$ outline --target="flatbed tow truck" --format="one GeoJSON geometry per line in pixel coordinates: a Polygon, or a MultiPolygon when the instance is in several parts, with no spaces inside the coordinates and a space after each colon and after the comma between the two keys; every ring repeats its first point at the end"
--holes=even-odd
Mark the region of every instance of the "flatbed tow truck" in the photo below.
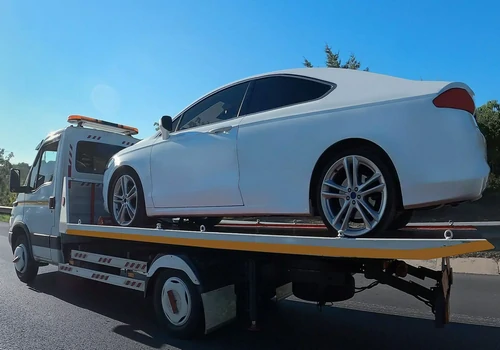
{"type": "Polygon", "coordinates": [[[281,300],[291,296],[323,305],[352,298],[355,293],[383,283],[415,297],[430,306],[437,327],[442,327],[450,321],[450,293],[453,282],[453,273],[449,257],[466,253],[488,250],[494,248],[486,239],[456,238],[458,231],[474,232],[474,228],[460,227],[411,227],[388,233],[382,238],[346,238],[340,231],[337,237],[327,237],[324,225],[225,220],[211,229],[182,219],[156,222],[156,226],[144,228],[124,228],[111,225],[102,201],[102,174],[96,163],[106,161],[108,145],[112,147],[136,143],[133,128],[72,115],[68,121],[77,123],[47,136],[39,145],[39,152],[25,186],[20,186],[18,169],[11,170],[11,191],[20,193],[11,213],[9,238],[16,272],[21,282],[30,283],[36,276],[40,266],[57,265],[60,272],[140,292],[152,302],[158,322],[167,333],[180,338],[189,338],[209,333],[238,318],[245,320],[253,331],[258,328],[260,305],[270,300],[281,300]],[[441,258],[441,269],[437,270],[414,266],[404,261],[441,258]],[[365,287],[356,287],[354,277],[357,273],[375,282],[365,287]],[[406,279],[408,275],[424,281],[427,277],[436,283],[430,288],[406,279]],[[93,172],[78,163],[89,157],[94,161],[93,172]],[[54,163],[47,161],[47,151],[57,152],[54,163]],[[41,175],[43,165],[52,164],[52,169],[41,175]]]}

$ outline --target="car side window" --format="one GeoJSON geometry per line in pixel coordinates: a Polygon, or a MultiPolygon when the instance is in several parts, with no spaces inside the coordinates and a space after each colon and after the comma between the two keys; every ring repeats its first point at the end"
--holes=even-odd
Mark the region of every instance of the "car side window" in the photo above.
{"type": "Polygon", "coordinates": [[[331,85],[310,79],[287,76],[274,76],[257,79],[254,83],[249,101],[245,103],[245,107],[241,114],[242,115],[261,112],[273,109],[285,107],[291,105],[308,102],[319,98],[325,95],[332,87],[331,85]]]}
{"type": "Polygon", "coordinates": [[[28,181],[29,185],[33,191],[36,191],[40,186],[53,180],[55,172],[55,165],[59,141],[53,142],[42,147],[36,160],[32,167],[30,172],[28,181]]]}
{"type": "Polygon", "coordinates": [[[206,98],[183,113],[177,131],[214,123],[231,119],[237,117],[244,97],[249,84],[248,81],[225,89],[214,94],[206,98]]]}

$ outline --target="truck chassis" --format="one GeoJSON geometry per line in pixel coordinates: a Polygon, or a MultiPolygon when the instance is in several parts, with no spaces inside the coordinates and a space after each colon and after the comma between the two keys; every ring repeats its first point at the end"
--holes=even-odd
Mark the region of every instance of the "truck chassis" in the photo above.
{"type": "MultiPolygon", "coordinates": [[[[59,222],[60,237],[50,237],[60,257],[51,261],[34,260],[26,247],[29,243],[23,235],[13,238],[14,264],[23,263],[30,275],[19,276],[25,283],[36,276],[40,264],[56,264],[60,272],[137,291],[151,299],[158,321],[166,332],[178,338],[190,338],[209,333],[239,318],[246,321],[252,330],[257,329],[261,305],[271,300],[281,300],[293,295],[300,299],[315,302],[319,306],[352,298],[354,294],[381,284],[385,284],[417,298],[429,306],[435,317],[435,326],[442,327],[450,321],[450,293],[454,278],[449,256],[492,249],[492,245],[484,239],[453,239],[453,230],[444,228],[444,237],[438,239],[436,232],[443,232],[443,228],[424,228],[420,230],[433,231],[434,238],[401,238],[401,231],[396,238],[345,238],[340,231],[338,237],[321,237],[321,225],[273,224],[228,221],[209,231],[202,226],[185,226],[174,223],[164,229],[160,223],[151,228],[125,228],[108,225],[102,216],[97,224],[75,223],[69,222],[68,180],[77,181],[65,178],[59,222]],[[442,258],[441,270],[413,266],[404,260],[427,259],[442,258]],[[374,281],[366,287],[356,288],[354,277],[356,273],[374,281]],[[421,280],[430,279],[436,282],[431,288],[406,279],[409,275],[421,280]]],[[[422,231],[414,234],[421,237],[425,236],[422,231]]],[[[388,232],[388,237],[394,236],[395,232],[388,232]]]]}

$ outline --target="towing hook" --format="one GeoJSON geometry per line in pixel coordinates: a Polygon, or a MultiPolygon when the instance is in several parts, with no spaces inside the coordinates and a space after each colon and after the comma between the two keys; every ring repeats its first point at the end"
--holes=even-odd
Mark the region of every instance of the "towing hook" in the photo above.
{"type": "Polygon", "coordinates": [[[17,263],[20,259],[22,257],[18,256],[15,256],[12,262],[15,263],[17,263]]]}
{"type": "Polygon", "coordinates": [[[453,238],[453,231],[449,229],[445,230],[444,234],[444,238],[448,240],[453,238]]]}

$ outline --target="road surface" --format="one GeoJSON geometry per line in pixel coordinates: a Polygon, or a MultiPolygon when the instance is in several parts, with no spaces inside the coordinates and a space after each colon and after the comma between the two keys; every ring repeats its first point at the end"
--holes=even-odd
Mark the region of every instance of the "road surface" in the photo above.
{"type": "MultiPolygon", "coordinates": [[[[152,320],[152,315],[141,295],[134,292],[67,275],[57,274],[54,267],[43,267],[33,286],[29,287],[18,281],[11,262],[12,257],[7,238],[7,225],[0,223],[0,349],[86,349],[198,349],[350,349],[359,348],[382,349],[500,349],[500,277],[455,275],[455,284],[452,293],[452,322],[444,329],[435,329],[430,310],[416,299],[385,286],[379,286],[358,294],[351,301],[324,308],[319,312],[315,306],[292,298],[279,305],[266,319],[260,332],[250,332],[235,324],[195,342],[174,340],[162,335],[152,320]]],[[[367,281],[359,279],[359,285],[366,285],[367,281]]]]}

